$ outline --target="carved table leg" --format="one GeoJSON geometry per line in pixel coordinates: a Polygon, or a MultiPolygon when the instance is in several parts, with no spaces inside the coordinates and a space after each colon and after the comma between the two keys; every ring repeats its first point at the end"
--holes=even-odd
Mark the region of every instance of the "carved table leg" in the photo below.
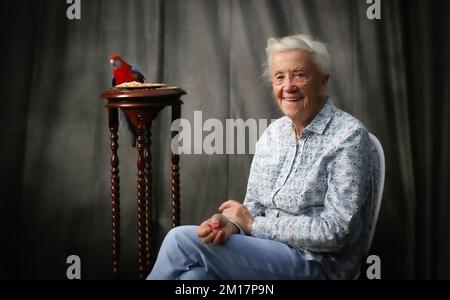
{"type": "MultiPolygon", "coordinates": [[[[172,226],[175,227],[180,225],[180,190],[179,167],[179,157],[178,152],[172,152],[171,158],[172,166],[172,222],[172,226]]],[[[181,117],[181,104],[172,104],[172,123],[181,117]]],[[[179,132],[177,128],[176,130],[171,133],[173,139],[179,132]]],[[[178,149],[172,149],[173,151],[178,149]]]]}
{"type": "Polygon", "coordinates": [[[145,181],[145,239],[146,243],[145,244],[146,268],[146,274],[150,271],[151,262],[153,261],[153,256],[151,252],[152,232],[152,165],[151,142],[152,144],[151,138],[152,134],[151,130],[152,122],[150,121],[147,125],[145,129],[145,176],[146,174],[145,181]]]}
{"type": "Polygon", "coordinates": [[[117,154],[118,144],[118,108],[110,108],[108,111],[110,135],[110,144],[112,152],[111,161],[111,190],[112,212],[112,258],[113,262],[112,273],[113,279],[118,279],[119,277],[120,236],[120,189],[119,164],[119,159],[117,154]]]}
{"type": "Polygon", "coordinates": [[[145,204],[146,200],[145,169],[145,161],[144,156],[145,140],[144,136],[145,124],[143,119],[143,115],[142,110],[137,110],[136,114],[138,122],[137,131],[137,149],[138,153],[137,166],[137,205],[138,227],[138,257],[139,279],[144,279],[145,274],[146,270],[145,247],[146,243],[145,224],[145,204]]]}

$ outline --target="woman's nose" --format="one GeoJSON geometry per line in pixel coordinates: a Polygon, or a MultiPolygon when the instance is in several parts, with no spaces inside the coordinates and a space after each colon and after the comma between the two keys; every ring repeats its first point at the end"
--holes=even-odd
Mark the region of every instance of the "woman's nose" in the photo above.
{"type": "Polygon", "coordinates": [[[284,89],[288,92],[295,91],[299,88],[298,87],[293,79],[289,77],[286,77],[285,80],[284,89]]]}

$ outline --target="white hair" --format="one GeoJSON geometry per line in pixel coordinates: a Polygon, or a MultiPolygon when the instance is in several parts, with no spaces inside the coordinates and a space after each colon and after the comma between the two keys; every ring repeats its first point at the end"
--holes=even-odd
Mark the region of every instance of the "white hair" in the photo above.
{"type": "Polygon", "coordinates": [[[304,34],[299,34],[278,38],[270,38],[267,40],[266,55],[267,62],[264,66],[263,76],[267,79],[271,79],[271,62],[273,54],[279,52],[298,49],[307,51],[313,54],[313,61],[324,74],[329,74],[331,67],[331,59],[328,51],[326,45],[322,42],[312,38],[311,36],[304,34]]]}

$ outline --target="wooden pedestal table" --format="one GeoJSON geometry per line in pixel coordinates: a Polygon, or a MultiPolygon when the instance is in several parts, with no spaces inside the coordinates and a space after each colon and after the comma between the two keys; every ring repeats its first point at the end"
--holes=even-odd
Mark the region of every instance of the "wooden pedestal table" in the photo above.
{"type": "MultiPolygon", "coordinates": [[[[112,222],[112,254],[113,266],[112,271],[113,279],[118,279],[120,272],[119,256],[120,252],[120,188],[118,148],[118,109],[122,110],[130,121],[136,133],[137,165],[137,201],[138,245],[138,258],[139,278],[143,280],[148,273],[153,262],[153,256],[150,249],[152,241],[152,181],[151,128],[152,122],[161,109],[167,106],[171,106],[172,116],[172,122],[180,118],[182,102],[179,98],[187,93],[183,89],[162,87],[154,89],[113,89],[104,91],[101,96],[107,100],[105,106],[108,110],[111,148],[112,152],[111,160],[112,222]]],[[[172,227],[180,225],[180,196],[179,165],[179,155],[171,151],[171,160],[172,164],[171,171],[172,179],[171,183],[172,195],[172,227]]],[[[171,137],[177,136],[178,131],[171,131],[171,137]]]]}

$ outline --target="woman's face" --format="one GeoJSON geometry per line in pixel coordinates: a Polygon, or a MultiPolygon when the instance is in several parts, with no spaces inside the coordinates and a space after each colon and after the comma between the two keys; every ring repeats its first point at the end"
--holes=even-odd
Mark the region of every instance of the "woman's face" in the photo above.
{"type": "Polygon", "coordinates": [[[319,107],[323,104],[322,100],[325,95],[325,90],[328,79],[328,74],[323,74],[313,61],[313,55],[307,51],[296,49],[281,52],[277,52],[272,55],[271,70],[271,81],[275,98],[277,103],[284,114],[293,120],[299,120],[302,115],[308,116],[310,113],[317,112],[319,107]]]}

